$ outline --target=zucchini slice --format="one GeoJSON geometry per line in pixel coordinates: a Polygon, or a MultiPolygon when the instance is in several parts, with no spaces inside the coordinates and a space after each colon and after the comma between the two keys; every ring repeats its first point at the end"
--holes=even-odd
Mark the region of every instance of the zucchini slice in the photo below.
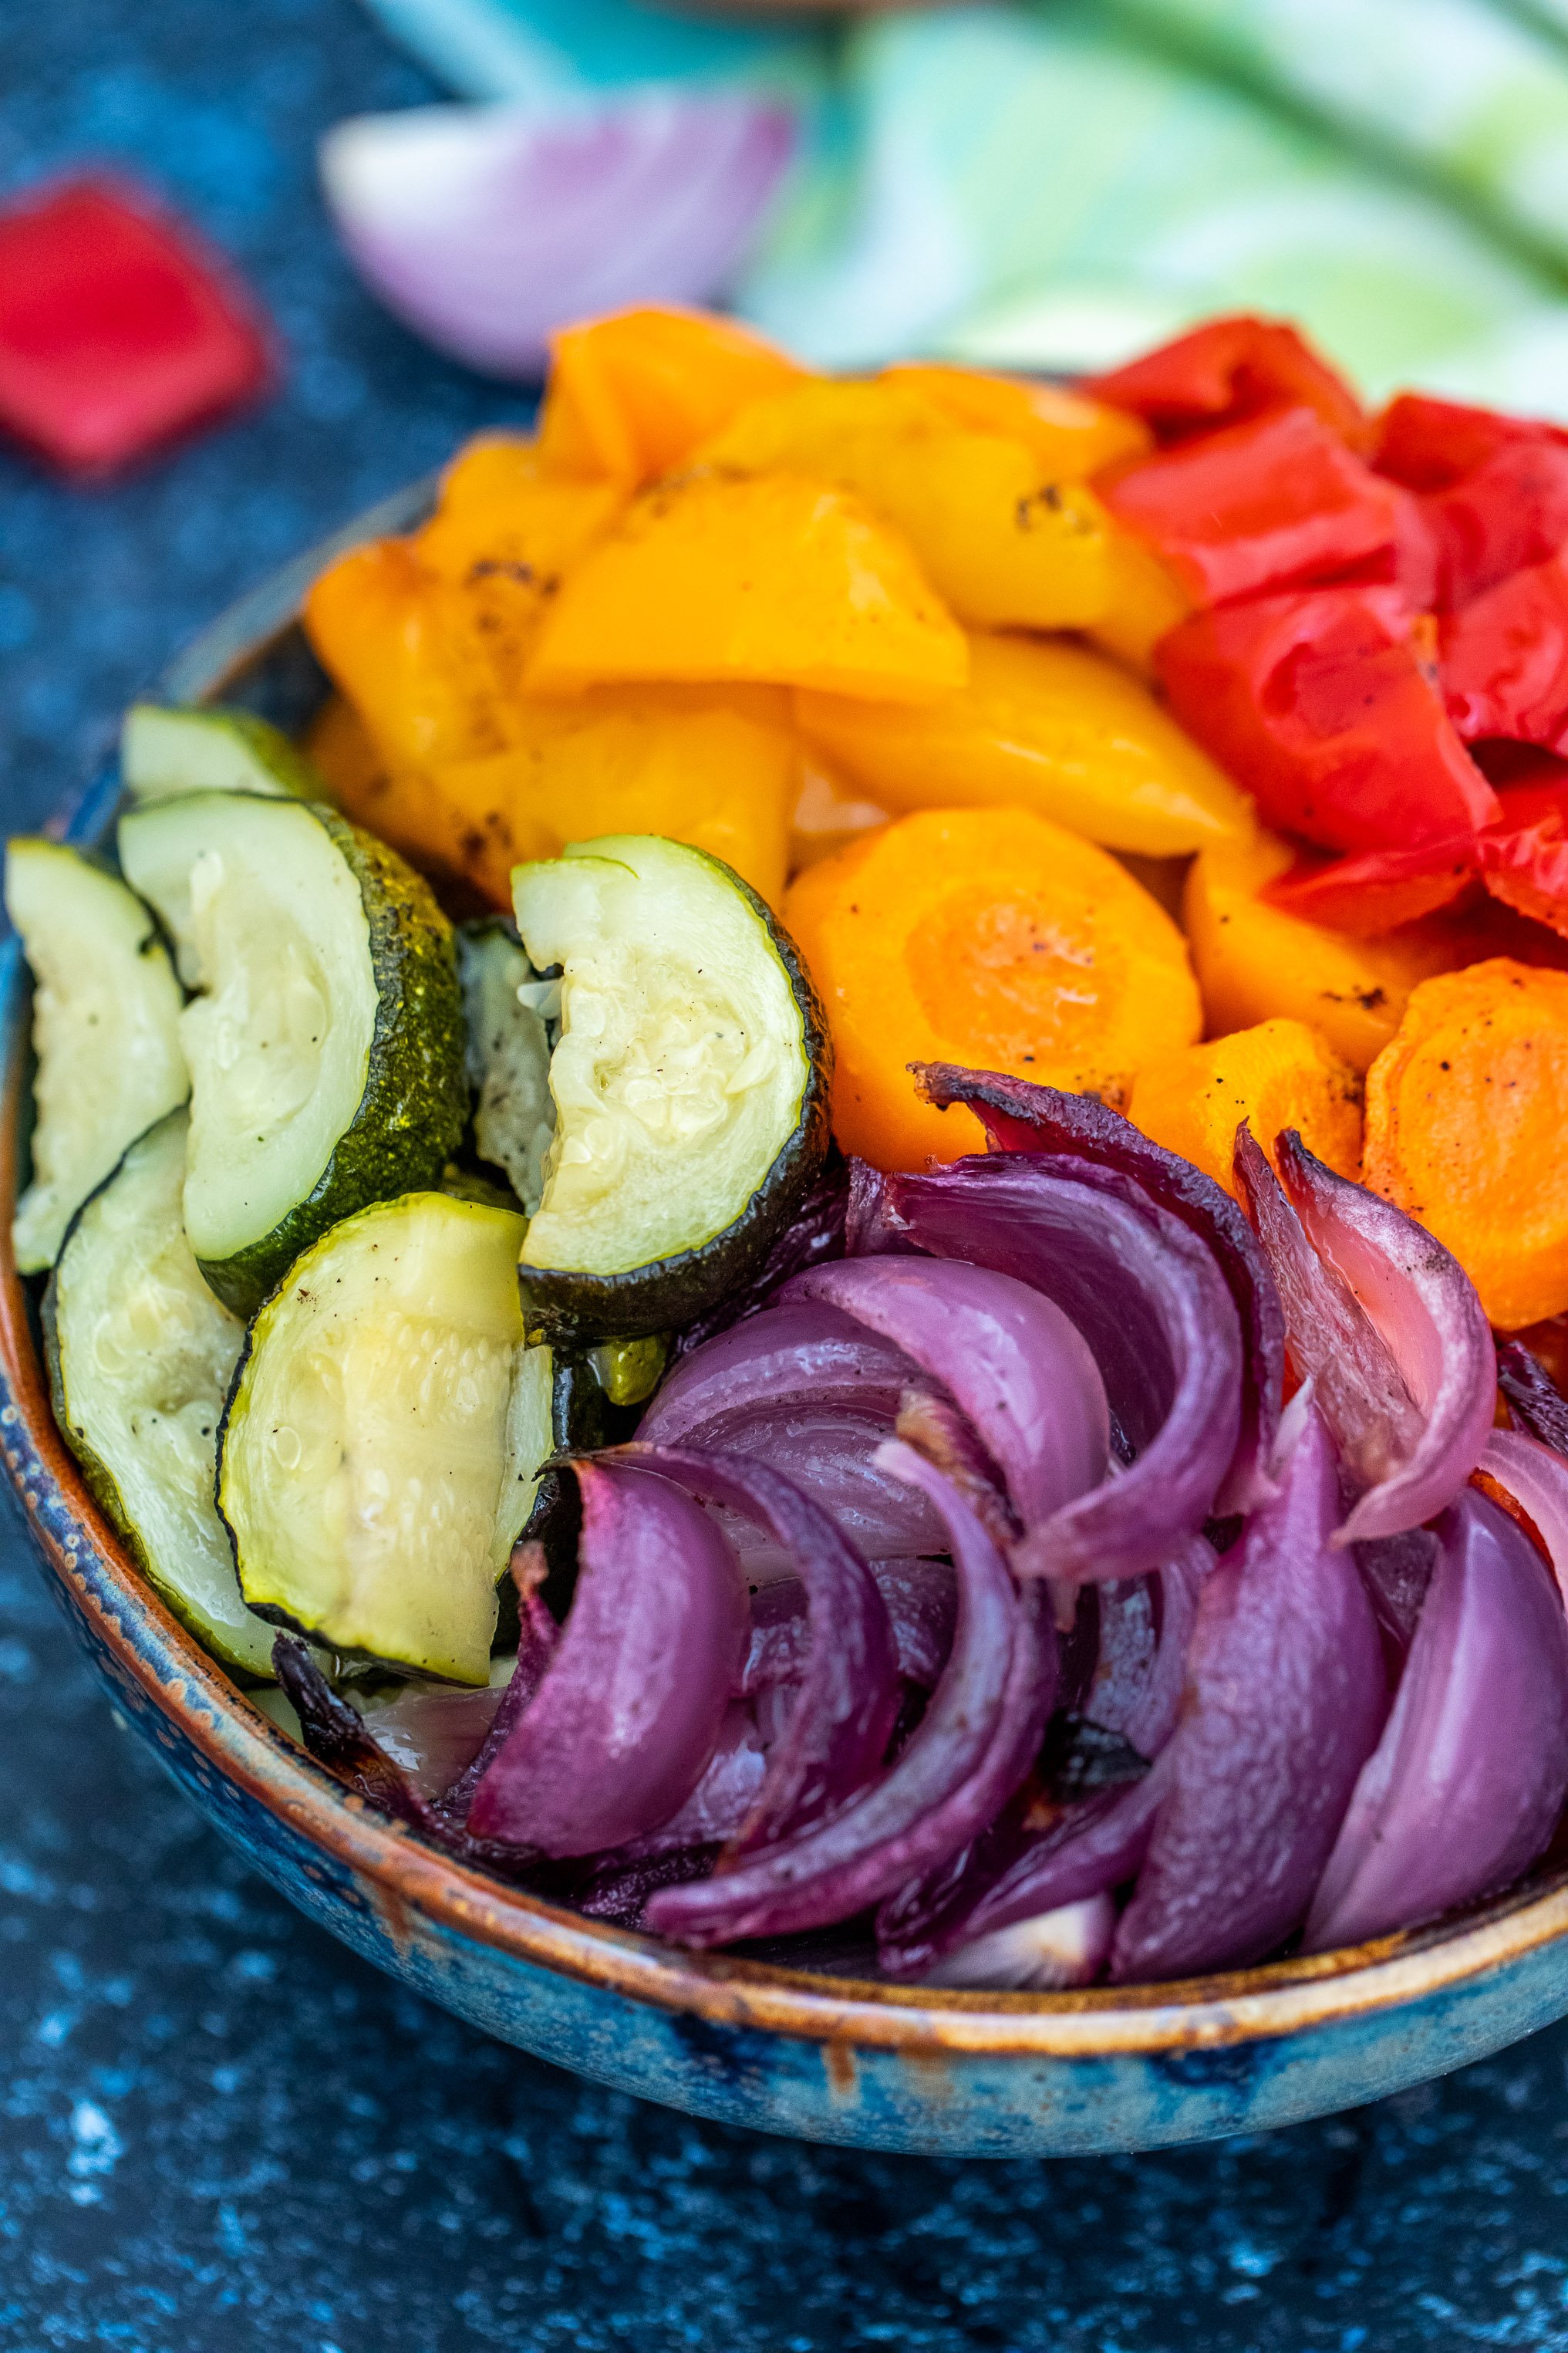
{"type": "Polygon", "coordinates": [[[822,1011],[797,955],[761,899],[728,867],[702,851],[655,836],[616,836],[569,848],[559,860],[520,867],[513,878],[519,934],[534,967],[562,969],[561,1032],[549,1066],[556,1118],[541,1203],[524,1243],[519,1274],[529,1324],[557,1343],[637,1337],[681,1325],[754,1271],[816,1174],[826,1148],[829,1053],[822,1011]]]}
{"type": "Polygon", "coordinates": [[[457,938],[466,1020],[468,1076],[475,1096],[474,1143],[480,1158],[506,1173],[517,1198],[530,1216],[538,1208],[543,1187],[543,1166],[553,1133],[554,1109],[549,1084],[551,1042],[542,1008],[560,997],[557,985],[541,981],[510,926],[494,918],[462,925],[457,938]]]}
{"type": "Polygon", "coordinates": [[[326,1235],[299,1262],[252,1326],[224,1425],[217,1505],[231,1532],[245,1599],[264,1616],[309,1634],[331,1650],[462,1683],[485,1683],[498,1611],[496,1587],[532,1506],[540,1467],[552,1451],[552,1356],[548,1347],[525,1345],[514,1268],[525,1222],[519,1215],[424,1192],[366,1208],[326,1235]]]}
{"type": "Polygon", "coordinates": [[[5,860],[5,902],[35,978],[33,1037],[37,1058],[31,1182],[17,1207],[13,1228],[16,1263],[24,1274],[42,1271],[54,1263],[71,1217],[142,1131],[187,1098],[189,1082],[180,1039],[182,992],[152,910],[123,882],[79,851],[47,840],[29,838],[11,840],[5,860]]]}
{"type": "Polygon", "coordinates": [[[437,1182],[467,1123],[462,1013],[450,926],[422,880],[391,851],[321,804],[212,791],[152,803],[125,816],[119,829],[121,864],[188,951],[200,993],[181,1018],[192,1084],[192,1121],[184,1207],[188,1236],[205,1279],[233,1312],[248,1316],[315,1238],[369,1202],[437,1182]]]}
{"type": "Polygon", "coordinates": [[[208,789],[324,800],[330,797],[320,772],[280,730],[250,712],[217,706],[202,709],[139,703],[131,707],[121,728],[121,778],[135,802],[142,803],[208,789]]]}
{"type": "Polygon", "coordinates": [[[242,1600],[228,1540],[213,1503],[218,1431],[224,1402],[244,1336],[242,1325],[216,1301],[202,1279],[184,1236],[181,1208],[187,1121],[181,1108],[139,1138],[73,1220],[46,1293],[42,1316],[55,1416],[97,1500],[166,1603],[224,1665],[269,1677],[275,1629],[251,1615],[242,1600]]]}

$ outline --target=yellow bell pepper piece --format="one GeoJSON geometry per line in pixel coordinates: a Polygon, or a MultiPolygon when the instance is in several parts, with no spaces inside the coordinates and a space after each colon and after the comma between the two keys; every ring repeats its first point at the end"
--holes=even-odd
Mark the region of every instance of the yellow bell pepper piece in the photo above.
{"type": "Polygon", "coordinates": [[[965,639],[900,540],[847,493],[792,475],[768,475],[752,480],[695,477],[647,492],[568,575],[542,628],[527,677],[531,692],[568,692],[597,681],[777,682],[897,701],[931,700],[964,682],[969,663],[965,639]]]}
{"type": "Polygon", "coordinates": [[[1216,1037],[1279,1017],[1290,1017],[1318,1028],[1336,1053],[1363,1073],[1395,1032],[1412,989],[1422,980],[1470,960],[1470,944],[1458,928],[1434,917],[1376,939],[1358,939],[1305,922],[1266,904],[1258,894],[1294,863],[1293,851],[1279,837],[1260,832],[1251,843],[1226,843],[1202,851],[1189,872],[1184,904],[1184,925],[1204,1001],[1206,1029],[1216,1037]]]}
{"type": "Polygon", "coordinates": [[[499,582],[532,590],[536,603],[552,593],[562,574],[615,520],[628,495],[619,483],[554,479],[543,470],[535,440],[497,434],[478,437],[467,445],[444,475],[437,513],[414,538],[414,548],[423,566],[446,580],[472,586],[499,582]]]}
{"type": "Polygon", "coordinates": [[[979,627],[1078,628],[1096,621],[1110,608],[1109,554],[1114,526],[1093,493],[1082,483],[1048,478],[1026,443],[994,432],[971,430],[924,397],[890,383],[813,381],[752,404],[694,454],[692,463],[723,474],[761,475],[784,471],[813,477],[856,492],[904,534],[931,583],[963,621],[979,627]]]}
{"type": "Polygon", "coordinates": [[[1362,1155],[1362,1086],[1355,1071],[1332,1050],[1320,1029],[1292,1018],[1278,1018],[1205,1044],[1183,1048],[1139,1069],[1127,1115],[1151,1139],[1201,1168],[1234,1195],[1234,1141],[1239,1122],[1248,1120],[1255,1138],[1272,1161],[1279,1132],[1294,1128],[1316,1156],[1346,1176],[1359,1177],[1362,1155]]]}
{"type": "Polygon", "coordinates": [[[547,470],[560,475],[616,480],[630,488],[673,469],[749,402],[804,378],[806,372],[763,338],[730,321],[669,307],[632,309],[564,330],[551,340],[552,365],[540,423],[540,451],[547,470]]]}
{"type": "Polygon", "coordinates": [[[490,632],[475,627],[475,600],[468,589],[426,572],[407,540],[389,539],[356,548],[321,574],[305,596],[302,618],[311,646],[335,684],[355,704],[388,760],[414,765],[487,755],[507,741],[500,699],[510,672],[513,690],[536,622],[534,590],[517,586],[517,609],[490,632]]]}
{"type": "Polygon", "coordinates": [[[800,763],[784,696],[760,691],[726,696],[679,689],[605,689],[571,702],[520,704],[514,742],[501,753],[420,768],[386,763],[347,705],[330,705],[308,739],[342,808],[423,868],[467,887],[498,909],[511,906],[510,869],[519,862],[554,857],[569,840],[611,833],[656,833],[693,845],[727,862],[773,905],[784,896],[791,808],[798,790],[800,763]]]}
{"type": "Polygon", "coordinates": [[[1106,613],[1085,632],[1096,645],[1151,681],[1155,675],[1153,651],[1161,638],[1193,611],[1194,598],[1152,549],[1118,526],[1114,526],[1109,547],[1110,596],[1106,613]]]}
{"type": "Polygon", "coordinates": [[[857,796],[853,788],[804,746],[799,784],[790,822],[789,867],[791,878],[889,821],[889,809],[857,796]]]}
{"type": "Polygon", "coordinates": [[[880,381],[922,396],[964,425],[1024,441],[1047,473],[1058,479],[1081,481],[1109,464],[1149,454],[1154,438],[1140,417],[1049,384],[952,364],[901,364],[884,370],[880,381]]]}
{"type": "Polygon", "coordinates": [[[1216,839],[1247,838],[1253,827],[1251,800],[1188,738],[1148,691],[1118,665],[1077,644],[978,632],[971,637],[968,686],[918,712],[813,693],[796,696],[801,733],[870,797],[890,809],[988,805],[1026,807],[1107,847],[1154,857],[1182,856],[1216,839]]]}

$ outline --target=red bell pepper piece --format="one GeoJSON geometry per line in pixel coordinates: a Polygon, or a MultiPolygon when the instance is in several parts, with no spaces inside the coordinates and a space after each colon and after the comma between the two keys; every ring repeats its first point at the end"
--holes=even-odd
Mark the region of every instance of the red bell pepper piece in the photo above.
{"type": "Polygon", "coordinates": [[[1448,712],[1459,734],[1468,742],[1500,737],[1568,753],[1568,548],[1545,562],[1511,574],[1444,622],[1440,633],[1440,668],[1448,712]]]}
{"type": "Polygon", "coordinates": [[[226,271],[165,214],[115,183],[86,179],[55,186],[0,209],[0,425],[58,468],[82,477],[103,474],[257,395],[273,374],[269,343],[260,319],[226,271]]]}
{"type": "Polygon", "coordinates": [[[1314,410],[1332,432],[1356,446],[1364,439],[1371,424],[1350,385],[1316,353],[1294,327],[1245,313],[1213,321],[1122,366],[1090,380],[1085,388],[1092,396],[1142,417],[1162,444],[1173,443],[1287,406],[1304,405],[1314,410]]]}
{"type": "Polygon", "coordinates": [[[1193,615],[1160,641],[1155,662],[1177,719],[1256,797],[1268,822],[1331,849],[1405,850],[1469,839],[1499,814],[1496,796],[1458,737],[1446,713],[1433,656],[1431,622],[1411,613],[1397,585],[1342,586],[1232,605],[1193,615]]]}
{"type": "Polygon", "coordinates": [[[1568,432],[1546,423],[1409,395],[1396,398],[1378,421],[1379,438],[1371,460],[1377,471],[1417,494],[1437,552],[1436,602],[1442,611],[1457,610],[1514,572],[1547,562],[1568,539],[1568,432]]]}
{"type": "Polygon", "coordinates": [[[1307,860],[1262,891],[1264,900],[1304,920],[1360,937],[1375,937],[1455,903],[1472,890],[1479,871],[1475,840],[1460,838],[1452,842],[1411,849],[1373,850],[1331,860],[1307,860]]]}
{"type": "Polygon", "coordinates": [[[1482,877],[1489,892],[1506,905],[1568,937],[1568,779],[1505,788],[1499,797],[1502,807],[1498,819],[1481,834],[1479,846],[1482,877]]]}
{"type": "Polygon", "coordinates": [[[1307,406],[1273,410],[1101,476],[1095,487],[1116,518],[1152,546],[1200,603],[1213,604],[1376,566],[1386,579],[1396,570],[1402,533],[1409,529],[1407,495],[1372,473],[1307,406]]]}

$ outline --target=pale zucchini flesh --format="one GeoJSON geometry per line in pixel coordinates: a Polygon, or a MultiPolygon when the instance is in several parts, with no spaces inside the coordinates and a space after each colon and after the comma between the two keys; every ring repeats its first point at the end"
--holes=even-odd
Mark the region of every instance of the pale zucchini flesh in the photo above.
{"type": "Polygon", "coordinates": [[[525,1345],[514,1270],[525,1220],[514,1213],[419,1192],[368,1208],[332,1229],[301,1259],[254,1323],[224,1428],[217,1492],[248,1604],[338,1652],[471,1685],[486,1682],[497,1618],[497,1585],[533,1503],[541,1466],[552,1450],[550,1350],[525,1345]]]}
{"type": "Polygon", "coordinates": [[[539,1208],[530,1224],[519,1272],[527,1307],[552,1337],[635,1336],[681,1323],[752,1269],[819,1164],[826,1144],[826,1037],[812,988],[765,906],[730,869],[699,850],[660,838],[616,836],[570,847],[560,860],[520,867],[512,876],[519,933],[534,967],[561,969],[560,1031],[548,1071],[556,1115],[539,1208]]]}
{"type": "Polygon", "coordinates": [[[554,1111],[549,1082],[551,1043],[542,1007],[560,996],[557,985],[541,982],[510,928],[494,920],[465,925],[457,935],[466,1020],[468,1077],[474,1094],[474,1144],[479,1157],[506,1175],[524,1211],[532,1216],[542,1196],[544,1165],[553,1133],[554,1111]]]}
{"type": "Polygon", "coordinates": [[[324,807],[299,800],[205,792],[157,802],[127,815],[119,828],[121,861],[182,942],[197,995],[182,1018],[182,1033],[192,1080],[192,1126],[184,1210],[191,1243],[206,1279],[235,1311],[250,1314],[300,1253],[333,1223],[370,1201],[434,1182],[456,1145],[467,1114],[461,1009],[450,931],[424,882],[390,852],[324,807]]]}
{"type": "Polygon", "coordinates": [[[65,1241],[45,1300],[44,1323],[56,1416],[95,1496],[165,1602],[222,1663],[258,1677],[269,1676],[276,1629],[251,1615],[242,1599],[227,1535],[213,1503],[218,1428],[244,1332],[201,1280],[181,1220],[186,1122],[183,1109],[163,1119],[129,1148],[114,1173],[83,1207],[65,1241]]]}
{"type": "Polygon", "coordinates": [[[127,712],[121,737],[121,774],[128,792],[139,803],[207,790],[236,791],[320,800],[328,797],[321,773],[281,731],[253,712],[224,707],[200,708],[137,703],[127,712]]]}
{"type": "Polygon", "coordinates": [[[153,913],[130,887],[79,851],[47,840],[20,838],[7,845],[5,902],[34,976],[33,1037],[37,1058],[31,1182],[17,1206],[13,1229],[16,1265],[26,1274],[53,1265],[71,1217],[142,1131],[184,1100],[190,1089],[179,1030],[184,997],[153,913]]]}

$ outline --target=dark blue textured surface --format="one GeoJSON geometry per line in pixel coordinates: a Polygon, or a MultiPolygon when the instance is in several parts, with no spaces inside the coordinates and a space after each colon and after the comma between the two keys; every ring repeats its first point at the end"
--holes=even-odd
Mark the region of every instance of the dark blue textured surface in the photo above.
{"type": "MultiPolygon", "coordinates": [[[[7,1510],[0,1535],[0,2348],[108,2346],[136,2353],[420,2353],[446,2347],[810,2353],[887,2346],[1040,2353],[1279,2353],[1279,2348],[1568,2348],[1568,2029],[1382,2108],[1266,2138],[1161,2158],[993,2166],[862,2157],[728,2133],[602,2094],[489,2043],[395,1991],[249,1879],[121,1736],[77,1664],[7,1510]]],[[[37,823],[79,778],[126,694],[229,595],[517,402],[429,358],[364,301],[332,255],[311,187],[311,140],[336,114],[418,98],[423,85],[343,0],[11,0],[0,12],[0,185],[94,152],[140,164],[236,253],[269,301],[291,348],[289,389],[271,408],[114,494],[79,500],[0,459],[0,744],[6,827],[37,823]]]]}

